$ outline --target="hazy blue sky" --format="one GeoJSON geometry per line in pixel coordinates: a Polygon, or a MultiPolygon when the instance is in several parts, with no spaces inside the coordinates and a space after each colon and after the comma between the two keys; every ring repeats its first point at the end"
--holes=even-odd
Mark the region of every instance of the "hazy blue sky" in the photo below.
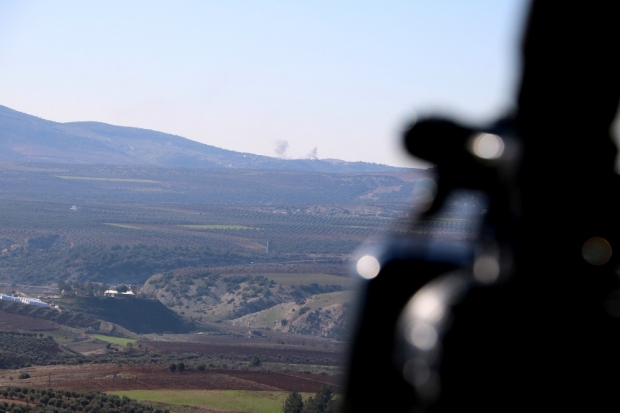
{"type": "Polygon", "coordinates": [[[382,1],[294,0],[210,1],[86,1],[78,0],[42,1],[0,0],[0,104],[51,120],[63,122],[89,120],[159,130],[228,149],[273,156],[278,142],[289,143],[284,156],[300,159],[317,148],[318,157],[412,166],[399,147],[399,130],[412,114],[442,111],[475,120],[490,119],[511,106],[516,80],[519,36],[526,2],[522,0],[382,1]]]}

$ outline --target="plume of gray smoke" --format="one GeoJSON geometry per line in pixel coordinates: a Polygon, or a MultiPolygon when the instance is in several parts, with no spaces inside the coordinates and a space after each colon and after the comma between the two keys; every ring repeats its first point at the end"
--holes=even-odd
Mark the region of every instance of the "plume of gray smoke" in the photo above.
{"type": "Polygon", "coordinates": [[[276,143],[275,151],[279,158],[285,158],[286,156],[286,152],[287,150],[289,145],[288,141],[284,140],[277,140],[276,143]]]}
{"type": "Polygon", "coordinates": [[[306,155],[306,159],[313,160],[319,159],[318,158],[317,153],[318,149],[319,148],[315,147],[306,155]]]}

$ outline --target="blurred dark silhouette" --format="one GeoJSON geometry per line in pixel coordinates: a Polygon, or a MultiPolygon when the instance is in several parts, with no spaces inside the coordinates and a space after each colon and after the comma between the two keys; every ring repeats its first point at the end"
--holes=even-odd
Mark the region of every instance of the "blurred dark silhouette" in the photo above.
{"type": "Polygon", "coordinates": [[[420,120],[404,134],[408,151],[437,165],[438,192],[426,216],[432,216],[445,207],[445,200],[456,190],[468,190],[487,195],[489,213],[482,220],[477,242],[456,247],[431,238],[389,243],[376,257],[381,265],[378,275],[371,273],[364,285],[351,348],[344,408],[346,412],[472,411],[533,410],[599,411],[617,409],[616,395],[620,388],[620,293],[616,271],[618,251],[618,182],[614,170],[616,149],[609,134],[620,96],[620,60],[615,57],[619,42],[617,17],[611,2],[532,2],[522,48],[522,74],[516,114],[481,128],[438,118],[420,120]]]}

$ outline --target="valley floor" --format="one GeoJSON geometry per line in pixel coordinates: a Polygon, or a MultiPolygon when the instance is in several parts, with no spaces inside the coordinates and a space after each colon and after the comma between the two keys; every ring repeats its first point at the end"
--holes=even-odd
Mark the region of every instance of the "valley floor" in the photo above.
{"type": "Polygon", "coordinates": [[[15,386],[42,388],[54,388],[67,390],[86,391],[95,390],[105,392],[111,391],[172,389],[181,390],[241,390],[264,391],[287,391],[314,392],[324,385],[331,386],[336,392],[340,391],[341,376],[294,373],[271,372],[256,370],[207,370],[203,372],[188,371],[181,373],[172,373],[164,366],[131,366],[111,364],[97,364],[99,365],[59,366],[40,366],[11,370],[0,370],[0,387],[15,386]],[[22,372],[29,374],[31,378],[17,379],[22,372]]]}

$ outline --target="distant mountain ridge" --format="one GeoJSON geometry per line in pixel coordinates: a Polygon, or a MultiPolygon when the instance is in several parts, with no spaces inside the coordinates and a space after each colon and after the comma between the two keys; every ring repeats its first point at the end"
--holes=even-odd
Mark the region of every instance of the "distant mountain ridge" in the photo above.
{"type": "Polygon", "coordinates": [[[146,129],[118,126],[97,122],[76,122],[64,123],[54,122],[16,111],[0,104],[0,161],[9,162],[34,162],[76,164],[141,165],[156,166],[247,169],[266,169],[325,172],[329,173],[397,171],[407,169],[365,162],[349,162],[330,159],[322,160],[298,159],[288,160],[222,149],[174,135],[146,129]]]}

